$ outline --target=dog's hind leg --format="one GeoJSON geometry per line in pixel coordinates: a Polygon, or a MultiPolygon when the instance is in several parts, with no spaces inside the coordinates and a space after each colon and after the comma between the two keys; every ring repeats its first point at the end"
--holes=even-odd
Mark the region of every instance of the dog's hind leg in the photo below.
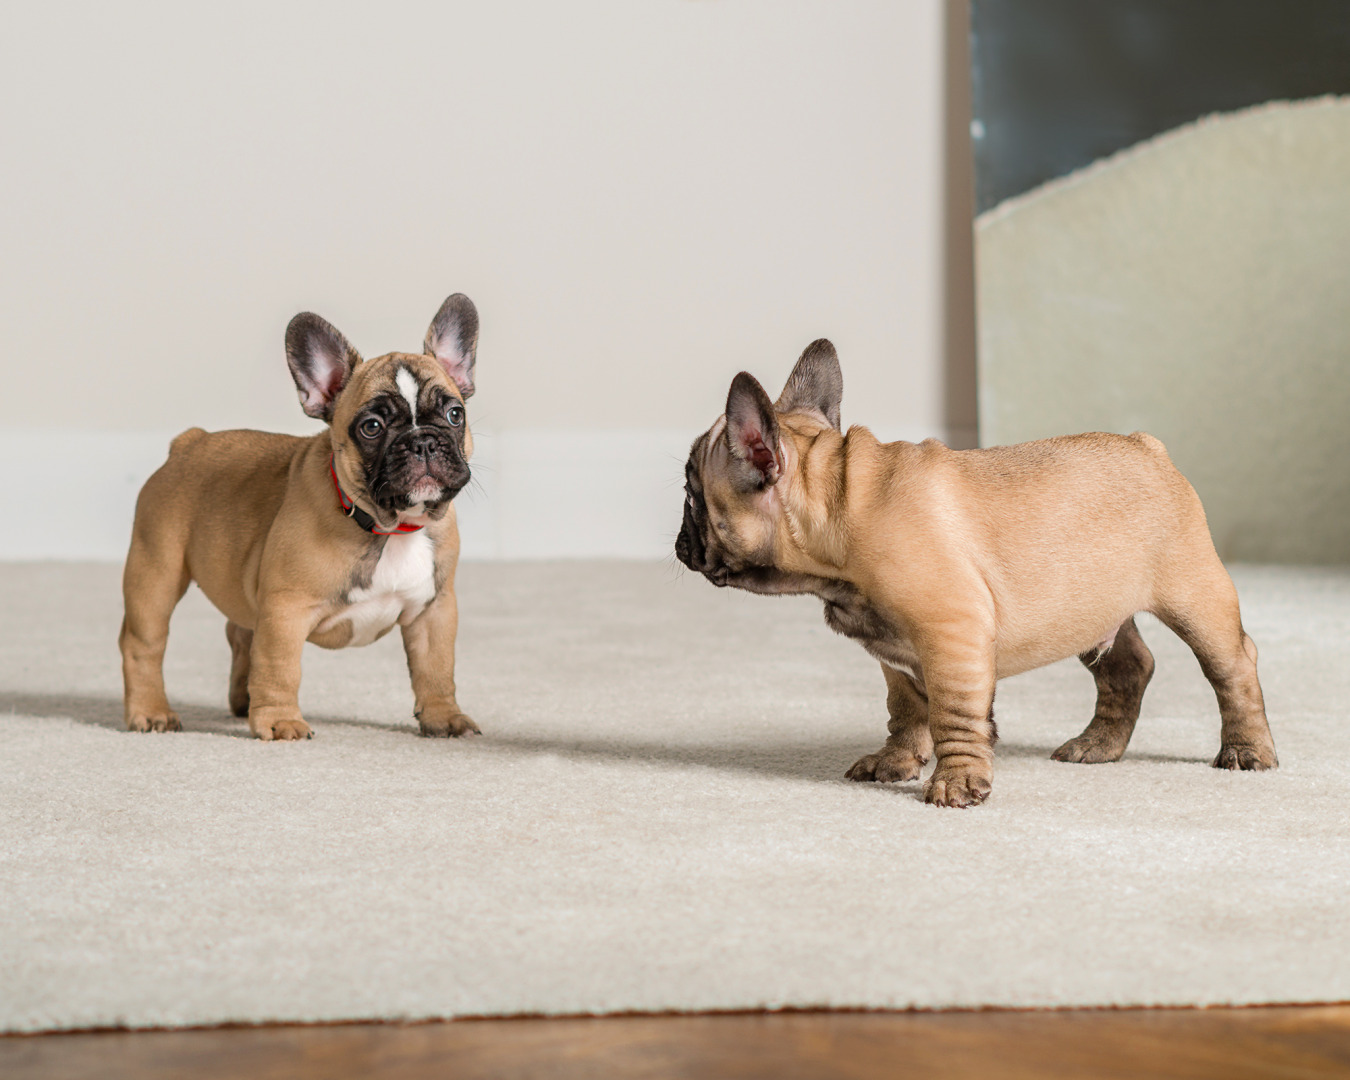
{"type": "Polygon", "coordinates": [[[157,535],[139,520],[134,528],[123,579],[125,614],[119,638],[124,678],[124,716],[127,728],[136,731],[180,731],[179,717],[169,708],[163,680],[163,659],[169,632],[170,617],[190,581],[181,543],[169,536],[157,535]]]}
{"type": "Polygon", "coordinates": [[[228,698],[230,710],[235,717],[246,718],[249,710],[248,678],[250,667],[250,652],[253,636],[253,631],[228,620],[226,626],[226,637],[232,651],[232,658],[228,698]]]}
{"type": "Polygon", "coordinates": [[[888,688],[887,699],[889,736],[885,744],[877,753],[866,755],[855,763],[845,774],[848,779],[858,781],[894,782],[917,779],[923,766],[932,756],[933,743],[928,724],[928,702],[923,692],[909,676],[883,663],[882,668],[888,688]]]}
{"type": "Polygon", "coordinates": [[[1277,767],[1277,758],[1265,711],[1263,696],[1257,673],[1257,648],[1242,626],[1236,589],[1211,546],[1207,558],[1194,560],[1184,581],[1161,594],[1155,614],[1185,641],[1197,657],[1203,673],[1214,688],[1221,715],[1221,746],[1213,767],[1237,770],[1263,770],[1277,767]]]}
{"type": "Polygon", "coordinates": [[[1154,659],[1131,617],[1118,629],[1110,646],[1103,651],[1091,650],[1078,657],[1093,674],[1097,688],[1097,700],[1093,718],[1082,734],[1058,747],[1051,756],[1056,761],[1083,763],[1114,762],[1123,755],[1138,719],[1143,694],[1154,672],[1154,659]]]}

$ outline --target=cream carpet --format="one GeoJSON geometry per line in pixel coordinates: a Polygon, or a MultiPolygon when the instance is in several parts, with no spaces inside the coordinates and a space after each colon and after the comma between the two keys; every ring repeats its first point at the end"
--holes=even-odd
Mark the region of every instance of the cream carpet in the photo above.
{"type": "Polygon", "coordinates": [[[1262,649],[1261,669],[1282,769],[1265,775],[1219,773],[1206,766],[1217,748],[1218,711],[1192,657],[1156,622],[1142,625],[1159,665],[1134,742],[1122,764],[1058,765],[1047,755],[1091,714],[1093,680],[1072,661],[1001,684],[995,793],[979,810],[938,810],[918,802],[918,783],[884,787],[843,782],[844,769],[884,738],[883,679],[861,650],[825,629],[816,602],[736,595],[654,563],[492,564],[462,566],[461,700],[486,733],[469,742],[417,738],[398,639],[344,653],[308,653],[302,701],[318,735],[303,745],[260,744],[224,712],[227,654],[221,619],[194,590],[179,609],[167,672],[184,732],[141,736],[120,731],[117,568],[59,564],[0,565],[0,1030],[545,1013],[824,1007],[1062,1006],[1350,1000],[1350,571],[1238,568],[1247,626],[1262,649]]]}

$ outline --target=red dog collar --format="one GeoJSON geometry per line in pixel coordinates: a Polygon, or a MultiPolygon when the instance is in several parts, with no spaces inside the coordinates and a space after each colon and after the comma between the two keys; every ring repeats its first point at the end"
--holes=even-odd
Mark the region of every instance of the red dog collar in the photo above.
{"type": "Polygon", "coordinates": [[[375,519],[346,496],[341,487],[336,474],[334,457],[330,454],[330,474],[339,502],[340,508],[345,515],[353,520],[368,533],[379,536],[385,536],[410,533],[421,530],[423,525],[399,524],[391,533],[377,529],[375,519]]]}

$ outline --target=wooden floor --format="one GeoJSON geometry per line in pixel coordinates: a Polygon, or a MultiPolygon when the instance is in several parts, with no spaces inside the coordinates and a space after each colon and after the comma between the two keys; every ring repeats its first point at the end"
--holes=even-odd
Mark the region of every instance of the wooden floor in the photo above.
{"type": "Polygon", "coordinates": [[[118,1080],[189,1077],[193,1080],[366,1077],[411,1080],[434,1077],[651,1078],[771,1077],[777,1080],[926,1076],[944,1080],[1067,1077],[1114,1078],[1222,1078],[1226,1080],[1350,1077],[1350,1005],[1245,1009],[939,1013],[811,1013],[460,1021],[412,1025],[366,1024],[11,1036],[0,1038],[0,1077],[118,1080]]]}

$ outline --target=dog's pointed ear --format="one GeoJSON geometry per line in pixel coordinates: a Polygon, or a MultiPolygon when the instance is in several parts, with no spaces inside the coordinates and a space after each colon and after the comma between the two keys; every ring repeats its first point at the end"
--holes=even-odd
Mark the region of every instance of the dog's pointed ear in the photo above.
{"type": "Polygon", "coordinates": [[[477,310],[471,300],[464,294],[456,293],[446,299],[431,322],[424,341],[424,352],[435,357],[466,399],[474,393],[474,373],[479,325],[477,310]]]}
{"type": "Polygon", "coordinates": [[[308,416],[331,422],[334,402],[350,377],[353,370],[362,360],[361,356],[338,330],[318,315],[303,311],[289,322],[285,336],[285,347],[288,365],[296,385],[301,405],[308,416]]]}
{"type": "Polygon", "coordinates": [[[741,464],[746,478],[756,487],[775,484],[781,475],[783,464],[779,431],[773,404],[759,382],[747,372],[740,372],[731,384],[726,407],[726,440],[733,460],[741,464]]]}
{"type": "Polygon", "coordinates": [[[829,340],[822,338],[811,343],[803,352],[787,381],[775,407],[781,412],[807,412],[819,414],[836,431],[841,430],[842,373],[835,348],[829,340]]]}

